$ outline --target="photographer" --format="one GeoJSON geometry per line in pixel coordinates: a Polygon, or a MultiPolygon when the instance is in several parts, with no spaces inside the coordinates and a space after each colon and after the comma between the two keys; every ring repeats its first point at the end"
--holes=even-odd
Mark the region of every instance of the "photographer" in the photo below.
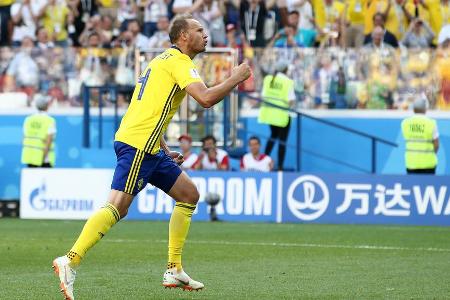
{"type": "Polygon", "coordinates": [[[216,141],[215,137],[211,135],[206,135],[202,140],[202,151],[200,154],[196,164],[195,169],[200,170],[229,170],[230,165],[228,153],[225,151],[216,147],[216,141]]]}

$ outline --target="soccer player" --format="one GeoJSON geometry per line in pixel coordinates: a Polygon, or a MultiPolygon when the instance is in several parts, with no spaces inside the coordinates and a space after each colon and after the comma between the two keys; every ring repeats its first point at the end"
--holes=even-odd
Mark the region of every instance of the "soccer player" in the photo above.
{"type": "Polygon", "coordinates": [[[169,227],[168,264],[163,277],[163,286],[168,287],[178,287],[187,290],[198,290],[204,288],[203,284],[190,278],[183,270],[181,259],[182,250],[191,222],[191,217],[199,198],[199,194],[195,186],[186,173],[182,172],[179,166],[183,161],[178,152],[171,152],[164,140],[163,135],[170,121],[188,92],[202,107],[208,108],[218,103],[240,83],[249,78],[251,71],[246,63],[233,68],[231,75],[223,82],[211,88],[206,87],[199,75],[192,59],[198,54],[205,51],[208,38],[201,24],[190,15],[179,15],[172,21],[169,32],[170,39],[173,46],[152,60],[141,75],[135,88],[130,105],[116,134],[114,146],[117,158],[117,163],[107,204],[89,218],[76,242],[66,255],[56,258],[53,262],[53,266],[60,280],[60,287],[66,299],[73,299],[73,286],[77,267],[88,250],[94,246],[110,229],[116,223],[125,216],[134,196],[149,183],[161,189],[174,199],[176,203],[170,219],[169,227]]]}

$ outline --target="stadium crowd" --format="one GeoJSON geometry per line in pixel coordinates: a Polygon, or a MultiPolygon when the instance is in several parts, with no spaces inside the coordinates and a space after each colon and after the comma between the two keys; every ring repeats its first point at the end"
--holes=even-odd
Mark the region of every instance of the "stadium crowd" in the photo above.
{"type": "MultiPolygon", "coordinates": [[[[80,105],[80,85],[100,86],[112,82],[125,86],[134,84],[135,49],[145,50],[170,46],[168,29],[171,18],[179,13],[191,13],[202,23],[208,33],[210,47],[229,47],[237,50],[240,61],[247,59],[255,70],[255,76],[240,89],[246,91],[260,91],[262,75],[272,72],[268,67],[281,56],[291,62],[290,74],[296,83],[299,108],[405,108],[409,106],[408,94],[426,91],[430,96],[432,108],[445,109],[450,108],[450,100],[447,94],[450,89],[448,69],[449,62],[446,39],[450,34],[441,31],[450,21],[450,0],[197,0],[0,0],[0,46],[7,46],[0,51],[0,92],[25,92],[30,100],[37,91],[52,95],[60,103],[80,105]],[[440,32],[443,40],[439,40],[440,32]]],[[[127,94],[123,93],[118,101],[126,106],[127,94]]],[[[250,100],[246,105],[254,107],[250,100]]]]}

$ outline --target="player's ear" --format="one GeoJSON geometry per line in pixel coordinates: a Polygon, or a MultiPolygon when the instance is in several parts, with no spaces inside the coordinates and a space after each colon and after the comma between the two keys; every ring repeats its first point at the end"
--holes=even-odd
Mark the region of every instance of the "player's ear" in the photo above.
{"type": "Polygon", "coordinates": [[[188,40],[189,36],[188,38],[188,34],[187,31],[181,31],[180,38],[181,38],[185,41],[188,40]]]}

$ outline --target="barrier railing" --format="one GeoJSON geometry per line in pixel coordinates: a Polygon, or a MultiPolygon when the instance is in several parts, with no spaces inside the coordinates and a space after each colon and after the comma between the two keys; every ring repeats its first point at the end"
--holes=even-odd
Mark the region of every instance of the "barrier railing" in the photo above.
{"type": "MultiPolygon", "coordinates": [[[[298,153],[296,167],[296,171],[300,172],[302,169],[301,163],[302,157],[302,151],[305,151],[302,147],[302,133],[301,135],[302,118],[307,118],[326,125],[366,138],[370,139],[371,143],[371,164],[370,173],[374,174],[376,173],[377,157],[377,143],[381,143],[390,146],[395,147],[399,146],[395,143],[387,140],[352,128],[344,126],[340,124],[334,122],[319,118],[291,108],[286,108],[272,103],[264,100],[258,97],[253,96],[247,93],[241,93],[241,95],[254,100],[265,105],[271,106],[277,108],[296,114],[296,149],[298,153]]],[[[340,164],[349,166],[354,167],[347,163],[339,161],[334,158],[334,161],[340,164]]],[[[317,152],[309,150],[306,150],[313,155],[320,156],[317,152]]]]}

